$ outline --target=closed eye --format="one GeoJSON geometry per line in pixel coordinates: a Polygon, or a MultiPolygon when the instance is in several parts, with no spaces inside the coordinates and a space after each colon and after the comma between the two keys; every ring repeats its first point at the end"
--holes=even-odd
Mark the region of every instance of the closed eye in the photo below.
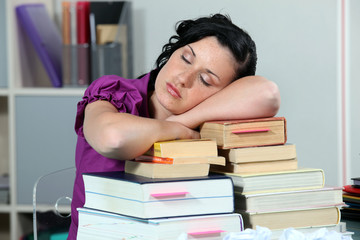
{"type": "Polygon", "coordinates": [[[202,83],[203,84],[208,87],[212,85],[211,84],[205,80],[205,79],[201,74],[200,76],[200,80],[202,83]]]}
{"type": "Polygon", "coordinates": [[[191,62],[187,59],[186,59],[184,55],[181,55],[182,60],[186,62],[187,64],[191,64],[191,62]]]}

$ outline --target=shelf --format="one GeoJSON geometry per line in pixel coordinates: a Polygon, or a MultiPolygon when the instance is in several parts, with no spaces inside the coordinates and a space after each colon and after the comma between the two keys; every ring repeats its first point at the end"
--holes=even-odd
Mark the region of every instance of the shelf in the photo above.
{"type": "Polygon", "coordinates": [[[10,213],[11,210],[11,206],[8,204],[0,204],[0,213],[10,213]]]}
{"type": "Polygon", "coordinates": [[[10,91],[6,88],[0,88],[0,97],[3,96],[8,96],[9,92],[10,91]]]}
{"type": "Polygon", "coordinates": [[[18,88],[14,89],[14,95],[39,96],[81,96],[84,94],[85,88],[18,88]]]}

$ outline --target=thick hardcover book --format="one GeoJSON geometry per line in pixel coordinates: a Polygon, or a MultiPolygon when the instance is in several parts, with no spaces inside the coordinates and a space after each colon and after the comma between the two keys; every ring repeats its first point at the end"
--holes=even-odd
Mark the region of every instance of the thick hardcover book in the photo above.
{"type": "Polygon", "coordinates": [[[321,188],[324,187],[325,178],[324,173],[322,169],[310,168],[304,168],[295,170],[287,171],[274,172],[251,174],[221,173],[232,178],[234,183],[234,190],[241,193],[246,194],[250,194],[270,192],[278,192],[294,190],[311,189],[321,188]]]}
{"type": "Polygon", "coordinates": [[[286,120],[284,117],[273,117],[271,118],[265,118],[242,120],[220,121],[215,121],[205,122],[200,128],[201,138],[215,139],[219,148],[225,149],[243,147],[275,145],[285,144],[287,139],[286,120]]]}
{"type": "Polygon", "coordinates": [[[360,177],[355,177],[357,178],[351,178],[352,181],[353,179],[353,185],[360,187],[360,177]]]}
{"type": "Polygon", "coordinates": [[[178,140],[173,140],[157,142],[154,143],[152,148],[145,154],[160,157],[199,157],[218,156],[217,146],[216,141],[208,139],[182,139],[178,140]]]}
{"type": "Polygon", "coordinates": [[[188,239],[203,239],[222,240],[229,232],[239,232],[243,230],[243,224],[241,215],[236,213],[208,215],[156,219],[152,220],[142,220],[126,217],[126,216],[82,208],[78,208],[79,216],[79,226],[77,236],[77,240],[97,239],[101,240],[106,239],[127,239],[150,240],[188,239]]]}
{"type": "Polygon", "coordinates": [[[163,164],[159,163],[147,162],[131,161],[129,160],[125,162],[125,172],[146,177],[153,178],[167,178],[190,177],[195,177],[206,176],[209,174],[210,164],[208,163],[183,164],[163,164]]]}
{"type": "Polygon", "coordinates": [[[347,193],[348,193],[359,196],[360,198],[360,188],[355,187],[352,185],[345,185],[344,187],[343,185],[343,190],[347,193]]]}
{"type": "Polygon", "coordinates": [[[135,158],[135,161],[142,162],[154,163],[169,164],[196,164],[205,163],[225,166],[226,162],[225,163],[225,158],[221,156],[198,157],[171,157],[173,158],[165,157],[159,157],[146,155],[142,155],[140,156],[135,158]]]}
{"type": "Polygon", "coordinates": [[[22,27],[32,43],[54,87],[62,87],[62,38],[59,30],[51,19],[44,5],[45,4],[24,4],[16,7],[16,13],[19,24],[22,27]]]}
{"type": "Polygon", "coordinates": [[[211,166],[210,171],[228,172],[242,174],[249,174],[262,173],[275,172],[292,170],[296,170],[298,167],[298,162],[296,158],[292,159],[282,160],[271,161],[257,162],[238,163],[234,163],[228,162],[225,166],[221,166],[215,165],[211,166]]]}
{"type": "Polygon", "coordinates": [[[354,203],[352,204],[357,204],[359,205],[358,208],[360,208],[360,197],[358,194],[352,194],[345,192],[343,194],[343,199],[345,203],[349,204],[354,203]]]}
{"type": "Polygon", "coordinates": [[[283,145],[264,146],[258,147],[245,147],[241,148],[223,149],[219,149],[219,155],[225,157],[226,160],[230,162],[237,163],[261,162],[293,159],[297,157],[296,148],[295,144],[285,144],[283,145]]]}
{"type": "Polygon", "coordinates": [[[144,219],[193,215],[227,213],[233,212],[234,208],[233,197],[233,186],[231,178],[223,175],[212,174],[204,177],[180,178],[156,179],[148,178],[122,172],[106,172],[102,173],[89,173],[83,174],[85,189],[85,207],[144,219]]]}
{"type": "Polygon", "coordinates": [[[249,194],[245,194],[235,193],[235,209],[252,212],[279,211],[294,208],[305,208],[311,206],[318,206],[339,205],[343,204],[342,191],[342,187],[323,187],[325,188],[303,190],[293,191],[275,192],[271,193],[249,194]]]}
{"type": "Polygon", "coordinates": [[[238,211],[242,215],[244,222],[244,228],[251,228],[255,229],[257,225],[258,226],[262,226],[271,229],[284,229],[292,227],[297,228],[302,227],[321,226],[334,225],[340,222],[340,206],[325,206],[321,207],[305,208],[294,209],[290,209],[283,211],[257,212],[244,212],[238,211]]]}

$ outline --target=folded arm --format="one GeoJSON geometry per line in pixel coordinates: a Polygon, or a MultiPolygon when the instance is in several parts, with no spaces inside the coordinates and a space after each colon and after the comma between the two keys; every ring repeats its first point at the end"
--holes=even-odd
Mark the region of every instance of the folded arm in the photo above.
{"type": "Polygon", "coordinates": [[[84,128],[84,135],[89,144],[98,152],[102,155],[111,158],[125,160],[132,159],[144,153],[151,147],[154,142],[179,138],[199,138],[199,134],[179,123],[136,116],[126,113],[119,113],[115,107],[110,103],[106,101],[97,101],[87,105],[85,111],[84,128]]]}
{"type": "Polygon", "coordinates": [[[280,106],[280,94],[277,85],[263,77],[259,76],[248,76],[235,81],[222,90],[218,92],[190,110],[182,114],[169,117],[167,120],[179,122],[190,128],[195,128],[206,121],[217,120],[244,119],[253,118],[270,117],[276,114],[280,106]]]}

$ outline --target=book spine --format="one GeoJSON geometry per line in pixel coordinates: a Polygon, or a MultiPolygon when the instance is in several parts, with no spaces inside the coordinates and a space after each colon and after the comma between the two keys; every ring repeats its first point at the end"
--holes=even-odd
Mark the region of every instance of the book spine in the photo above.
{"type": "Polygon", "coordinates": [[[231,132],[234,134],[250,133],[263,132],[267,132],[271,130],[268,128],[264,128],[262,129],[249,129],[235,130],[231,132]]]}
{"type": "Polygon", "coordinates": [[[173,164],[173,158],[169,158],[153,156],[152,156],[143,155],[136,158],[135,157],[135,161],[142,162],[156,163],[163,164],[173,164]]]}

